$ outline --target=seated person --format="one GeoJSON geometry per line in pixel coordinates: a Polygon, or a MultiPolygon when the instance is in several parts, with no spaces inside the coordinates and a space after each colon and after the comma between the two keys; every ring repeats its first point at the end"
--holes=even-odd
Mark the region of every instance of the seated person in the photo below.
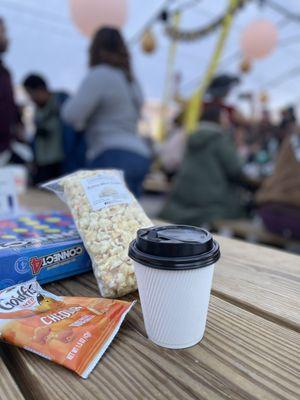
{"type": "Polygon", "coordinates": [[[222,112],[220,107],[216,105],[211,105],[206,107],[197,131],[188,138],[186,152],[179,172],[168,200],[161,213],[160,218],[176,223],[195,225],[211,224],[216,221],[223,219],[234,219],[244,217],[245,211],[239,193],[240,184],[245,182],[242,172],[242,166],[233,142],[220,123],[222,118],[222,112]]]}
{"type": "Polygon", "coordinates": [[[259,206],[259,213],[266,227],[271,232],[300,240],[300,134],[294,133],[284,139],[278,157],[273,175],[266,179],[258,193],[256,199],[259,206]]]}
{"type": "Polygon", "coordinates": [[[35,119],[36,131],[33,144],[35,158],[34,162],[33,179],[35,185],[45,181],[59,177],[60,175],[72,172],[84,166],[85,160],[85,149],[84,136],[62,121],[61,116],[61,109],[68,96],[65,92],[54,92],[50,89],[45,80],[41,75],[31,74],[25,78],[23,84],[25,89],[35,106],[35,119]]]}

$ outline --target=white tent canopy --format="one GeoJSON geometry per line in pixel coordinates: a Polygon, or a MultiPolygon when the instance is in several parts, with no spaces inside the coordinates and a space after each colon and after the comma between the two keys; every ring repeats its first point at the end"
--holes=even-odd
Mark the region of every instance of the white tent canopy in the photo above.
{"type": "MultiPolygon", "coordinates": [[[[6,20],[12,45],[5,60],[12,71],[16,83],[20,83],[26,73],[39,72],[46,76],[52,87],[75,90],[85,73],[87,61],[86,53],[88,41],[78,33],[70,18],[67,0],[50,0],[44,3],[37,0],[0,0],[0,13],[6,20]]],[[[241,32],[248,23],[256,19],[268,19],[275,23],[279,31],[279,42],[276,50],[268,58],[256,62],[250,72],[242,78],[242,83],[233,93],[231,101],[237,103],[240,91],[250,91],[257,94],[264,90],[268,92],[270,100],[269,105],[274,111],[288,104],[300,105],[300,63],[298,55],[300,43],[300,2],[295,0],[287,0],[283,2],[272,0],[273,3],[283,6],[294,14],[294,19],[286,18],[266,4],[260,8],[258,1],[252,0],[235,16],[232,27],[219,68],[219,72],[239,73],[239,66],[241,59],[239,52],[239,40],[241,32]]],[[[158,44],[156,52],[150,55],[143,54],[137,41],[131,47],[136,73],[142,84],[147,97],[158,99],[162,97],[169,40],[165,35],[163,25],[156,22],[154,30],[158,44]]],[[[176,58],[175,70],[182,74],[181,89],[183,94],[187,96],[193,92],[200,82],[214,48],[218,33],[217,31],[203,39],[189,43],[179,42],[176,58]]],[[[174,0],[169,2],[172,9],[193,3],[190,7],[185,10],[181,19],[181,28],[194,28],[206,25],[213,17],[223,14],[227,4],[226,0],[211,1],[207,0],[174,0]]],[[[137,34],[149,19],[164,3],[160,0],[128,0],[129,12],[129,19],[124,31],[129,41],[137,34]]]]}

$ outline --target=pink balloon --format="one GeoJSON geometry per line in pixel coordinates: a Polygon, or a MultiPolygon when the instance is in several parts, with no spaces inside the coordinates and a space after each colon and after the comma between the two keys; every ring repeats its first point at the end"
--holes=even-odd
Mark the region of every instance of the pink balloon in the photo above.
{"type": "Polygon", "coordinates": [[[278,32],[276,26],[272,22],[265,20],[259,20],[251,23],[246,27],[241,36],[241,41],[240,43],[243,54],[247,59],[258,59],[263,58],[270,54],[275,48],[277,43],[278,36],[278,32]]]}
{"type": "Polygon", "coordinates": [[[106,26],[118,28],[122,27],[126,21],[127,17],[127,13],[126,0],[69,0],[71,16],[76,26],[84,35],[89,37],[93,35],[96,30],[102,27],[106,26]]]}

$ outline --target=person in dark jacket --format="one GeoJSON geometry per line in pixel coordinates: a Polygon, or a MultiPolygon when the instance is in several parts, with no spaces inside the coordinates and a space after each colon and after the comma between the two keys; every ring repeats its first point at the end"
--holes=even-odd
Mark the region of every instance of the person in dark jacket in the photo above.
{"type": "Polygon", "coordinates": [[[8,155],[6,162],[10,161],[11,154],[11,144],[15,138],[17,125],[19,120],[18,111],[14,100],[13,91],[10,73],[3,63],[2,59],[3,55],[8,49],[8,40],[4,21],[0,16],[0,157],[7,153],[8,155]]]}
{"type": "Polygon", "coordinates": [[[210,225],[219,220],[241,218],[244,214],[244,210],[239,193],[239,184],[243,179],[242,166],[233,143],[220,124],[222,109],[214,104],[206,107],[197,131],[189,137],[185,154],[182,165],[169,198],[161,213],[160,218],[176,223],[200,226],[206,224],[210,225]]]}
{"type": "Polygon", "coordinates": [[[63,92],[52,92],[49,88],[44,78],[39,75],[31,74],[25,78],[23,84],[29,96],[36,106],[35,118],[36,132],[33,145],[35,158],[35,168],[33,172],[34,183],[39,183],[76,170],[83,167],[85,163],[85,153],[84,138],[81,134],[74,131],[72,127],[64,123],[61,118],[61,109],[64,102],[68,99],[68,95],[63,92]]]}
{"type": "Polygon", "coordinates": [[[51,92],[48,89],[45,80],[40,76],[32,74],[25,78],[23,85],[27,93],[36,106],[35,115],[35,120],[36,130],[34,140],[34,159],[33,182],[37,184],[60,176],[62,172],[62,164],[64,156],[63,151],[62,129],[59,116],[59,110],[51,92]]]}

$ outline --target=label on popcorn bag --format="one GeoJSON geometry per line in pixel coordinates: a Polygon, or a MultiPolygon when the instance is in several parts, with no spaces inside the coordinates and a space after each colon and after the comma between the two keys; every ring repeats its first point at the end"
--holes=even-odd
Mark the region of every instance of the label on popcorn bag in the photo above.
{"type": "Polygon", "coordinates": [[[113,206],[119,204],[128,204],[132,202],[132,197],[130,193],[124,184],[124,180],[120,176],[114,175],[100,175],[86,178],[81,181],[82,184],[92,209],[95,211],[99,211],[103,208],[113,206]]]}
{"type": "Polygon", "coordinates": [[[34,279],[26,282],[0,291],[0,339],[6,342],[23,348],[64,366],[74,371],[83,378],[87,378],[89,374],[100,359],[118,331],[122,322],[134,303],[130,302],[100,298],[70,297],[57,296],[42,289],[34,279]]]}

